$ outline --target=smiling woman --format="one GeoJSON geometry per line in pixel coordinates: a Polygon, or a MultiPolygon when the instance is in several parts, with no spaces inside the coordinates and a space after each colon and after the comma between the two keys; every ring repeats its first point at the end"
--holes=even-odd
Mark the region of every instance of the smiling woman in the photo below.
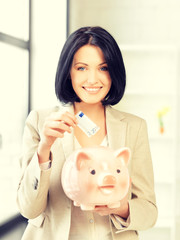
{"type": "MultiPolygon", "coordinates": [[[[80,239],[127,240],[138,240],[137,230],[146,229],[154,225],[157,217],[157,211],[155,199],[153,180],[153,172],[147,132],[146,122],[139,117],[113,109],[110,105],[114,105],[120,101],[124,93],[126,82],[125,68],[120,49],[112,36],[104,29],[100,27],[83,27],[71,34],[63,47],[58,64],[55,85],[56,95],[60,101],[59,106],[44,110],[32,111],[28,117],[25,126],[22,162],[23,169],[18,188],[17,200],[20,211],[25,217],[31,219],[22,239],[45,240],[54,239],[73,240],[80,239]],[[98,205],[91,211],[83,211],[78,206],[74,206],[65,194],[62,187],[61,178],[63,165],[73,151],[77,149],[95,147],[101,146],[115,150],[128,146],[132,153],[128,168],[132,183],[132,187],[128,186],[126,193],[117,205],[110,208],[109,204],[98,205]],[[79,126],[78,117],[80,113],[99,128],[90,138],[79,126]]],[[[94,176],[97,163],[92,168],[91,163],[88,159],[89,168],[87,172],[94,176]]],[[[103,163],[104,155],[96,161],[107,171],[107,167],[103,163]]],[[[87,182],[87,173],[82,179],[83,184],[87,182]]],[[[105,154],[109,162],[113,161],[106,152],[105,154]]],[[[116,176],[120,173],[117,168],[115,172],[116,176]]],[[[113,176],[109,181],[112,186],[113,176]]],[[[106,192],[113,188],[108,186],[106,192]]]]}
{"type": "Polygon", "coordinates": [[[70,74],[72,80],[72,84],[73,88],[76,93],[77,96],[83,101],[87,103],[98,103],[107,96],[111,86],[111,79],[108,71],[107,64],[105,61],[104,56],[100,48],[92,45],[85,45],[78,50],[74,56],[74,57],[70,74]]]}
{"type": "Polygon", "coordinates": [[[75,31],[67,40],[62,51],[59,61],[56,76],[56,80],[55,84],[56,94],[59,100],[63,102],[68,103],[76,101],[80,101],[79,96],[77,96],[72,86],[71,77],[71,73],[74,68],[80,71],[87,72],[89,76],[88,79],[90,81],[96,81],[93,75],[102,72],[103,76],[108,76],[111,80],[111,87],[106,98],[102,100],[103,105],[114,105],[120,101],[123,96],[125,88],[126,82],[126,76],[123,59],[119,48],[116,42],[112,36],[105,30],[101,28],[97,27],[84,27],[79,30],[75,31]],[[98,57],[95,63],[93,57],[98,57]]]}

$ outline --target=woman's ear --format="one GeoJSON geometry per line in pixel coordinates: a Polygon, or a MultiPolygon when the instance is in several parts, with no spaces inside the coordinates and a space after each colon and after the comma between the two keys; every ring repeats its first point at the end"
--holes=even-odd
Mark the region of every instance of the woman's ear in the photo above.
{"type": "Polygon", "coordinates": [[[131,153],[129,148],[125,147],[123,148],[121,148],[115,151],[114,153],[116,158],[121,160],[121,161],[125,163],[126,167],[127,166],[130,159],[131,153]]]}
{"type": "Polygon", "coordinates": [[[86,153],[82,151],[81,151],[77,153],[76,158],[76,165],[78,170],[82,169],[86,164],[86,161],[91,159],[91,157],[86,153]]]}

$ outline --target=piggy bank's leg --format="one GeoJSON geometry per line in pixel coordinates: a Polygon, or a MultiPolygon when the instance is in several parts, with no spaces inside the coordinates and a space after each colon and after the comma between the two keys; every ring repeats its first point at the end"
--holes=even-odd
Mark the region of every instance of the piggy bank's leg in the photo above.
{"type": "Polygon", "coordinates": [[[78,202],[74,201],[73,203],[75,204],[73,205],[79,207],[80,205],[78,202]]]}
{"type": "Polygon", "coordinates": [[[116,208],[120,207],[120,202],[118,202],[114,203],[108,204],[108,207],[111,208],[116,208]]]}
{"type": "Polygon", "coordinates": [[[94,206],[90,205],[85,205],[81,204],[80,206],[82,210],[88,210],[86,211],[93,210],[94,210],[94,206]]]}

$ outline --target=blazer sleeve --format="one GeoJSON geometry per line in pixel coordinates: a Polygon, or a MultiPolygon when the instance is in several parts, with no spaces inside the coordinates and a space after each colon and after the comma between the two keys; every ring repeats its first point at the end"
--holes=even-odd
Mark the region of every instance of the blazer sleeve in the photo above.
{"type": "Polygon", "coordinates": [[[22,171],[17,193],[17,203],[21,214],[25,217],[29,219],[34,218],[38,216],[45,210],[47,203],[48,192],[50,179],[51,168],[45,171],[42,171],[39,165],[37,153],[37,150],[40,139],[40,136],[38,126],[38,112],[32,111],[29,115],[26,121],[23,138],[23,153],[21,159],[21,167],[22,171]]]}
{"type": "Polygon", "coordinates": [[[157,219],[157,211],[155,195],[154,188],[154,178],[153,169],[150,150],[146,122],[141,119],[141,123],[139,124],[138,131],[136,135],[131,160],[131,177],[132,181],[131,192],[131,198],[129,201],[129,205],[130,215],[129,215],[127,227],[123,219],[117,216],[112,216],[111,218],[118,232],[129,230],[145,230],[153,226],[157,219]],[[124,225],[124,228],[121,226],[124,225]]]}

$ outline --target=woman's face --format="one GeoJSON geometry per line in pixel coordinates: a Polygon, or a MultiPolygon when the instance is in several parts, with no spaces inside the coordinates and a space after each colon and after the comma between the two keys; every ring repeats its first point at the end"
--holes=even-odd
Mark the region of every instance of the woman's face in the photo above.
{"type": "Polygon", "coordinates": [[[73,88],[79,98],[84,102],[90,104],[99,103],[105,98],[109,91],[111,87],[111,79],[109,74],[108,67],[103,54],[102,50],[98,47],[90,45],[85,45],[76,52],[74,56],[70,73],[73,88]]]}

